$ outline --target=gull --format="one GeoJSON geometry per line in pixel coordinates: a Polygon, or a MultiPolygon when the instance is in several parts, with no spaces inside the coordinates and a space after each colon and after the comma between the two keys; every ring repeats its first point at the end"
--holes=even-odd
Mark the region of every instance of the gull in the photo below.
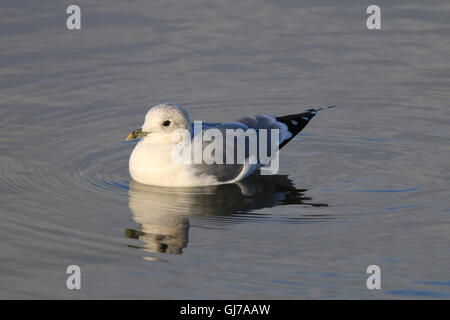
{"type": "MultiPolygon", "coordinates": [[[[269,153],[273,153],[270,160],[274,159],[274,154],[278,155],[278,151],[296,136],[322,108],[313,108],[300,113],[277,117],[266,115],[247,116],[233,122],[217,123],[201,122],[200,133],[196,133],[195,123],[191,122],[188,112],[180,105],[172,103],[163,103],[153,107],[147,112],[143,126],[131,132],[126,140],[139,140],[132,153],[129,160],[129,171],[133,180],[139,183],[157,186],[178,187],[204,186],[235,183],[244,179],[256,171],[268,166],[269,162],[253,157],[250,151],[250,142],[245,139],[245,160],[241,162],[215,162],[211,163],[211,159],[202,158],[200,162],[186,162],[174,161],[174,148],[186,148],[180,139],[174,139],[174,133],[181,131],[187,132],[188,140],[192,141],[213,131],[225,133],[231,130],[240,130],[245,134],[255,132],[260,141],[263,133],[273,130],[277,131],[277,135],[267,135],[267,144],[275,145],[277,149],[271,149],[269,153]]],[[[223,138],[224,147],[222,151],[214,150],[211,156],[225,159],[227,147],[230,141],[223,138]]],[[[204,152],[208,145],[207,141],[201,140],[200,152],[204,152]]],[[[236,160],[236,147],[231,158],[236,160]]],[[[237,140],[233,139],[230,143],[236,146],[237,140]]]]}

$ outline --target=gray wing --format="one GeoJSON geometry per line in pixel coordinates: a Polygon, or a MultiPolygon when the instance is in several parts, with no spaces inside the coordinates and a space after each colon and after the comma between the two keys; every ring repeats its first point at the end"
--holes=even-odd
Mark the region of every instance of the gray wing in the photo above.
{"type": "MultiPolygon", "coordinates": [[[[201,163],[193,164],[193,168],[198,175],[204,174],[215,177],[220,182],[233,181],[239,177],[242,178],[252,173],[266,163],[262,163],[259,157],[259,139],[265,139],[268,147],[272,145],[271,138],[270,129],[278,129],[279,135],[278,139],[274,143],[277,147],[284,141],[291,138],[291,134],[286,125],[276,120],[275,117],[264,115],[257,115],[241,118],[235,122],[219,123],[202,123],[202,127],[203,141],[201,135],[197,134],[193,139],[201,139],[197,143],[202,146],[203,157],[201,163]],[[228,138],[226,132],[235,131],[241,128],[240,132],[246,134],[255,134],[256,138],[256,150],[250,146],[255,140],[245,139],[244,144],[238,145],[239,138],[235,137],[228,138]],[[211,143],[215,143],[218,135],[222,135],[222,141],[218,140],[216,146],[222,145],[222,148],[213,148],[211,143]],[[249,163],[249,156],[256,155],[252,163],[249,163]],[[268,129],[264,133],[265,135],[261,135],[261,129],[268,129]],[[243,153],[238,155],[239,148],[243,148],[243,153]],[[204,141],[206,137],[210,137],[210,141],[204,141]],[[232,149],[232,155],[226,153],[231,151],[232,149]],[[245,161],[242,161],[242,154],[245,161]]],[[[272,150],[268,150],[268,155],[274,154],[272,150]]]]}
{"type": "MultiPolygon", "coordinates": [[[[232,163],[227,163],[226,158],[227,152],[226,129],[231,129],[235,130],[238,129],[247,130],[248,128],[245,124],[237,123],[217,123],[213,124],[207,123],[208,124],[203,123],[201,131],[202,135],[198,134],[193,137],[193,140],[199,139],[198,145],[201,145],[202,151],[202,163],[196,164],[194,158],[192,167],[196,175],[205,175],[212,176],[220,182],[226,182],[236,180],[243,171],[244,167],[244,163],[238,163],[235,161],[232,163]],[[220,134],[223,138],[221,142],[221,148],[212,149],[210,153],[206,152],[211,144],[215,142],[216,136],[212,136],[210,141],[204,141],[203,137],[213,133],[220,134]]],[[[193,154],[195,151],[195,146],[192,150],[193,154]]],[[[217,141],[217,146],[219,146],[220,141],[217,141]]]]}

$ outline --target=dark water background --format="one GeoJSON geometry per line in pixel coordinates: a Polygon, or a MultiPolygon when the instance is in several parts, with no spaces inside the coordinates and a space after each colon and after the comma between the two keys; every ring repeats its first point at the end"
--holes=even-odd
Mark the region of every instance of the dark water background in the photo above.
{"type": "Polygon", "coordinates": [[[76,1],[82,11],[82,31],[68,31],[65,25],[67,1],[0,1],[0,298],[384,298],[450,298],[450,91],[450,3],[446,1],[376,1],[381,8],[382,30],[370,31],[365,26],[367,3],[359,1],[117,1],[76,1]],[[280,176],[250,179],[244,183],[213,188],[172,189],[143,186],[129,181],[128,159],[134,145],[123,142],[129,131],[139,127],[149,106],[168,101],[185,105],[194,120],[227,121],[249,114],[264,113],[280,115],[303,111],[310,105],[335,105],[339,107],[321,113],[282,151],[280,176]],[[82,270],[82,290],[67,291],[65,269],[75,263],[82,270]],[[381,266],[382,290],[366,289],[366,267],[373,264],[381,266]]]}

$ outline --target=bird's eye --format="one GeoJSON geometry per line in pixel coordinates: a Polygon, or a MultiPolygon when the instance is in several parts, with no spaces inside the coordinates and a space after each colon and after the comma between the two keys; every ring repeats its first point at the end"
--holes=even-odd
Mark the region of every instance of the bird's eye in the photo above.
{"type": "Polygon", "coordinates": [[[167,120],[163,122],[163,126],[169,126],[171,122],[168,120],[167,120]]]}

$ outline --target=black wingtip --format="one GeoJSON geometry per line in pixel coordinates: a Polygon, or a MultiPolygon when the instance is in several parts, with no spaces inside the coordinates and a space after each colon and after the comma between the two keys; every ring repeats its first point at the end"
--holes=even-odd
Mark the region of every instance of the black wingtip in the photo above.
{"type": "Polygon", "coordinates": [[[287,126],[289,131],[292,135],[291,138],[285,140],[281,143],[279,147],[280,149],[285,145],[303,129],[316,114],[318,111],[322,110],[337,107],[335,106],[330,106],[326,107],[321,107],[313,108],[299,114],[294,114],[280,117],[276,117],[276,120],[283,123],[287,126]]]}

